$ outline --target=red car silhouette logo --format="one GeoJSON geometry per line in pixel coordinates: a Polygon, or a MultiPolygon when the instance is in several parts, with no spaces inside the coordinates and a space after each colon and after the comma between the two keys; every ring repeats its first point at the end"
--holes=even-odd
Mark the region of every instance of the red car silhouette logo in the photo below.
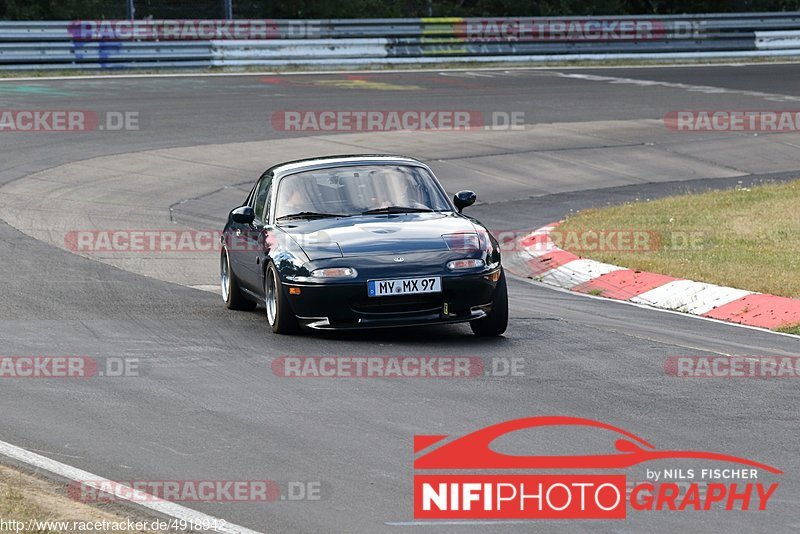
{"type": "Polygon", "coordinates": [[[628,504],[635,510],[709,510],[716,506],[725,510],[764,510],[780,483],[748,482],[744,483],[694,480],[683,487],[667,479],[694,479],[693,469],[687,470],[687,476],[670,474],[679,470],[662,469],[663,479],[657,487],[652,483],[659,480],[656,471],[647,473],[647,480],[635,484],[628,490],[626,475],[619,470],[651,461],[666,460],[707,460],[737,464],[755,469],[726,469],[734,479],[758,478],[756,468],[779,476],[783,472],[774,467],[744,458],[715,452],[688,450],[658,450],[649,442],[619,427],[590,419],[560,416],[543,416],[519,419],[496,424],[451,440],[443,435],[415,436],[414,517],[420,519],[625,519],[628,504]],[[523,455],[502,453],[492,448],[493,443],[503,436],[520,430],[545,427],[599,429],[613,433],[614,450],[600,454],[560,455],[523,455]],[[611,473],[496,473],[502,470],[615,470],[611,473]]]}
{"type": "MultiPolygon", "coordinates": [[[[626,468],[646,462],[667,459],[697,459],[736,463],[762,469],[775,474],[783,474],[780,469],[747,459],[719,453],[702,451],[659,450],[643,439],[625,430],[606,423],[584,418],[559,416],[540,416],[513,420],[493,425],[458,438],[416,458],[414,468],[418,470],[471,469],[617,469],[626,468]],[[614,444],[618,453],[590,455],[508,455],[491,449],[492,442],[505,434],[524,429],[549,426],[569,426],[598,428],[613,431],[621,436],[614,444]]],[[[443,435],[422,435],[414,437],[414,450],[417,454],[448,437],[443,435]]]]}

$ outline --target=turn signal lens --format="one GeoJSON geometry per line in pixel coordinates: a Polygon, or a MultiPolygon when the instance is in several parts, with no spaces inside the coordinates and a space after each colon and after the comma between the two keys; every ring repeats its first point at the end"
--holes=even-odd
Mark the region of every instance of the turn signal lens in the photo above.
{"type": "Polygon", "coordinates": [[[352,268],[348,268],[327,268],[314,270],[310,275],[314,278],[324,279],[337,278],[355,278],[358,274],[356,270],[352,268]]]}
{"type": "Polygon", "coordinates": [[[497,282],[500,278],[501,271],[499,270],[498,270],[494,272],[485,277],[488,280],[492,282],[497,282]]]}
{"type": "Polygon", "coordinates": [[[471,269],[484,267],[486,265],[482,259],[462,259],[460,260],[454,260],[447,263],[447,268],[451,270],[471,269]]]}
{"type": "Polygon", "coordinates": [[[300,295],[301,293],[301,288],[297,287],[289,287],[289,294],[292,295],[300,295]]]}

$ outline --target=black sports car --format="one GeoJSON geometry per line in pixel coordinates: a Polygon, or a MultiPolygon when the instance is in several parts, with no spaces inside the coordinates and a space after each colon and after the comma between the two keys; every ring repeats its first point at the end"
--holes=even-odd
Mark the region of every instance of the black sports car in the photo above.
{"type": "Polygon", "coordinates": [[[221,271],[222,295],[229,309],[251,309],[263,302],[269,324],[275,333],[294,333],[302,326],[314,329],[353,329],[469,322],[474,333],[481,336],[499,336],[507,328],[508,308],[506,283],[496,239],[479,222],[460,213],[476,201],[476,194],[465,190],[455,195],[452,203],[428,166],[409,157],[362,155],[329,157],[289,162],[272,167],[261,176],[243,205],[231,211],[222,236],[221,271]]]}

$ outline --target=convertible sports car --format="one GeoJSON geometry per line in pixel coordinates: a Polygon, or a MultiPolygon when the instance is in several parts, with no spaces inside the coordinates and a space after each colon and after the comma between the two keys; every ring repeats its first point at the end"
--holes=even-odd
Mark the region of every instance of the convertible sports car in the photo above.
{"type": "Polygon", "coordinates": [[[263,302],[268,322],[275,333],[296,333],[301,326],[319,330],[351,329],[469,322],[475,335],[498,336],[506,330],[508,315],[507,289],[497,241],[479,222],[460,213],[476,201],[475,192],[459,191],[451,202],[427,165],[409,157],[361,155],[318,158],[284,163],[268,169],[256,183],[243,205],[231,211],[222,236],[221,281],[223,298],[229,309],[251,310],[263,302]]]}

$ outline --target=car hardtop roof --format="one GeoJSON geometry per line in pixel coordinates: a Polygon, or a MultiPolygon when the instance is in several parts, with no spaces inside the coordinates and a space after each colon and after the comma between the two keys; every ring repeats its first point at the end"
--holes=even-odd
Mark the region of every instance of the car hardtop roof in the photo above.
{"type": "Polygon", "coordinates": [[[267,173],[271,173],[276,176],[280,174],[290,174],[304,170],[309,170],[322,169],[330,167],[340,167],[358,165],[362,164],[366,165],[373,164],[399,164],[419,166],[426,168],[428,167],[424,163],[414,158],[406,156],[373,154],[357,155],[329,156],[313,158],[309,158],[285,162],[276,165],[267,170],[267,173]]]}

